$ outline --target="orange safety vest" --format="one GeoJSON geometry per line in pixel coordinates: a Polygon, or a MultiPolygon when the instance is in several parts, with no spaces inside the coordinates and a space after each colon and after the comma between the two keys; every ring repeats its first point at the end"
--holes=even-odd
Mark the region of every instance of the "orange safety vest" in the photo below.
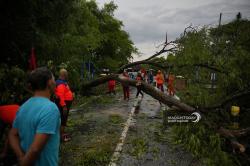
{"type": "Polygon", "coordinates": [[[156,83],[161,85],[162,84],[164,83],[164,78],[162,74],[157,74],[156,77],[156,83]]]}
{"type": "Polygon", "coordinates": [[[69,84],[63,83],[61,83],[57,85],[55,91],[56,96],[58,97],[60,101],[60,105],[63,106],[67,105],[66,104],[65,101],[72,101],[73,99],[73,94],[68,85],[69,84]]]}

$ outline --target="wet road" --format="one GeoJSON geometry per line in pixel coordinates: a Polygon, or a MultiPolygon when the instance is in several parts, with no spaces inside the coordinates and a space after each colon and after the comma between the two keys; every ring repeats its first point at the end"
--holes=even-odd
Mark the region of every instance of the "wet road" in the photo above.
{"type": "Polygon", "coordinates": [[[163,129],[162,122],[162,108],[157,100],[153,99],[151,96],[145,95],[141,103],[141,106],[139,112],[135,117],[135,122],[129,131],[123,150],[121,157],[117,165],[124,166],[175,166],[173,165],[181,166],[200,165],[192,156],[192,155],[184,151],[180,146],[174,145],[170,143],[170,129],[163,129]]]}
{"type": "MultiPolygon", "coordinates": [[[[71,112],[69,122],[69,126],[67,130],[72,136],[72,140],[68,143],[62,143],[60,155],[60,165],[85,165],[89,166],[104,165],[108,165],[118,143],[126,122],[135,100],[135,89],[133,89],[130,101],[124,101],[121,94],[118,94],[114,97],[109,97],[110,102],[105,104],[100,104],[97,100],[88,106],[84,106],[82,111],[71,112]]],[[[169,166],[178,165],[182,166],[199,165],[190,154],[186,152],[179,146],[171,144],[169,139],[170,135],[169,129],[163,131],[162,122],[162,114],[161,107],[158,101],[145,94],[140,107],[128,131],[119,159],[116,163],[116,165],[123,166],[169,166]]]]}

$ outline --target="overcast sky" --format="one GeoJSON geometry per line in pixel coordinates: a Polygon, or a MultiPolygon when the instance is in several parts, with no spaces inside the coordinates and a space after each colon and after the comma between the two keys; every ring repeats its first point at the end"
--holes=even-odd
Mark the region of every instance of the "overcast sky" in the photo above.
{"type": "MultiPolygon", "coordinates": [[[[143,59],[151,55],[157,50],[156,46],[164,42],[166,33],[167,31],[169,40],[173,40],[178,37],[183,31],[185,27],[191,24],[196,26],[199,25],[217,25],[219,18],[219,13],[222,12],[222,23],[226,23],[233,19],[238,12],[242,13],[243,18],[247,18],[250,19],[250,0],[112,0],[118,5],[118,9],[114,15],[124,23],[124,29],[129,33],[131,38],[135,45],[143,55],[140,57],[135,56],[135,60],[143,59]]],[[[112,1],[110,0],[96,0],[101,8],[104,3],[112,1]]]]}

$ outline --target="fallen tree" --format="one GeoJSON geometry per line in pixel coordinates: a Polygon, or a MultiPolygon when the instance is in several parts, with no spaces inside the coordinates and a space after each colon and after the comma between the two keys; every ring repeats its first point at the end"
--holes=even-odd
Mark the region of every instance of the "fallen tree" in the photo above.
{"type": "MultiPolygon", "coordinates": [[[[172,106],[174,106],[183,111],[192,112],[196,110],[192,107],[170,96],[165,93],[163,93],[157,89],[153,86],[149,84],[143,82],[142,85],[142,90],[146,93],[162,103],[163,103],[171,107],[172,106]]],[[[134,80],[127,79],[120,74],[111,74],[97,79],[88,83],[83,85],[83,91],[92,87],[99,86],[97,85],[103,84],[112,79],[117,81],[121,83],[122,84],[127,84],[131,86],[136,87],[136,81],[134,80]]]]}
{"type": "MultiPolygon", "coordinates": [[[[138,61],[132,63],[126,64],[122,66],[117,70],[116,74],[111,74],[97,79],[82,85],[82,92],[83,94],[85,90],[87,90],[104,83],[112,79],[113,79],[121,83],[125,83],[125,82],[131,86],[135,87],[136,81],[124,79],[118,74],[123,73],[124,69],[134,66],[142,64],[146,64],[158,67],[162,69],[173,68],[173,65],[163,65],[153,59],[164,53],[169,52],[173,52],[177,51],[178,47],[175,45],[177,45],[175,41],[172,41],[168,42],[167,39],[167,34],[166,37],[166,41],[162,44],[160,45],[163,45],[162,49],[144,60],[138,61]],[[167,49],[168,46],[171,46],[171,48],[167,49]]],[[[196,110],[193,107],[186,104],[178,100],[177,100],[170,96],[159,91],[149,84],[143,83],[142,86],[142,90],[154,98],[165,104],[169,106],[174,106],[183,111],[192,112],[196,110]]],[[[207,64],[195,64],[192,66],[198,66],[207,68],[216,71],[221,72],[223,72],[218,69],[214,67],[212,67],[207,64]]],[[[185,31],[184,36],[186,32],[186,31],[192,27],[190,26],[185,29],[185,31]]],[[[186,65],[181,65],[178,67],[186,67],[186,65]]],[[[177,67],[179,66],[174,66],[177,67]]]]}
{"type": "MultiPolygon", "coordinates": [[[[195,111],[196,110],[192,107],[176,99],[171,96],[170,96],[165,93],[163,93],[157,89],[153,86],[144,82],[142,84],[142,90],[149,95],[158,100],[162,103],[163,103],[171,107],[172,106],[174,106],[184,111],[191,112],[195,111]]],[[[115,79],[118,81],[122,83],[127,83],[131,86],[136,86],[136,82],[137,81],[133,80],[126,79],[120,75],[115,79]]]]}
{"type": "MultiPolygon", "coordinates": [[[[153,59],[160,55],[167,52],[173,52],[177,50],[177,47],[175,46],[169,49],[166,49],[168,45],[175,43],[176,42],[169,42],[168,44],[166,40],[161,51],[155,53],[155,54],[144,60],[138,61],[121,66],[117,71],[116,74],[111,74],[97,79],[82,85],[83,89],[82,93],[84,93],[84,90],[103,84],[112,79],[117,81],[123,84],[127,84],[134,87],[136,86],[136,81],[134,80],[127,79],[120,74],[127,68],[138,65],[143,64],[153,65],[162,69],[167,69],[175,67],[182,67],[197,66],[206,68],[213,71],[225,74],[228,74],[228,72],[218,68],[217,67],[207,63],[202,63],[190,65],[183,65],[175,66],[167,64],[162,64],[153,59]]],[[[160,102],[169,106],[176,108],[180,111],[188,112],[188,113],[196,111],[200,112],[204,116],[211,112],[214,113],[219,113],[218,108],[221,109],[231,101],[239,98],[244,97],[250,93],[246,92],[240,94],[234,95],[221,102],[216,105],[209,108],[200,108],[196,109],[192,106],[191,106],[168,95],[158,90],[153,86],[146,83],[142,83],[142,90],[146,93],[154,98],[160,102]]],[[[244,129],[240,130],[234,131],[226,129],[220,126],[222,124],[218,123],[214,124],[209,121],[206,122],[211,124],[207,126],[210,128],[221,136],[227,138],[230,142],[230,143],[234,150],[238,150],[241,154],[245,154],[246,147],[237,140],[238,138],[249,134],[250,130],[249,128],[244,129]]],[[[185,31],[184,36],[186,32],[185,31]]]]}
{"type": "MultiPolygon", "coordinates": [[[[130,85],[135,87],[136,85],[136,81],[128,79],[126,79],[120,75],[126,68],[134,66],[141,64],[147,64],[157,66],[161,68],[166,68],[170,66],[164,66],[152,60],[156,57],[157,57],[163,53],[176,51],[177,47],[175,46],[167,50],[167,46],[175,45],[175,41],[167,42],[167,37],[166,35],[166,40],[163,44],[163,48],[158,52],[157,52],[148,58],[144,60],[131,63],[122,66],[118,69],[117,74],[112,74],[99,78],[88,83],[82,85],[82,93],[87,90],[93,87],[97,86],[106,82],[113,79],[121,83],[126,83],[130,85]]],[[[193,112],[195,110],[193,107],[186,104],[166,94],[159,91],[152,86],[148,84],[144,83],[142,83],[142,90],[154,98],[165,104],[169,106],[174,106],[181,110],[189,112],[193,112]]]]}

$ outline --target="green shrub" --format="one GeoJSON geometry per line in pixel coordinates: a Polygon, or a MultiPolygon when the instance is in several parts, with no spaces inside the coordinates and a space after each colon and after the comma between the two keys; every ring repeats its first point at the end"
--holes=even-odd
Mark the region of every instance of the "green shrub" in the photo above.
{"type": "Polygon", "coordinates": [[[204,125],[200,124],[199,125],[189,124],[181,124],[173,126],[172,131],[173,135],[172,140],[173,143],[177,144],[181,144],[185,147],[184,148],[191,152],[195,157],[199,158],[201,162],[205,165],[210,166],[218,166],[216,165],[225,166],[229,166],[234,165],[234,159],[228,154],[222,150],[222,144],[224,144],[224,140],[220,138],[220,136],[209,129],[204,125]]]}

